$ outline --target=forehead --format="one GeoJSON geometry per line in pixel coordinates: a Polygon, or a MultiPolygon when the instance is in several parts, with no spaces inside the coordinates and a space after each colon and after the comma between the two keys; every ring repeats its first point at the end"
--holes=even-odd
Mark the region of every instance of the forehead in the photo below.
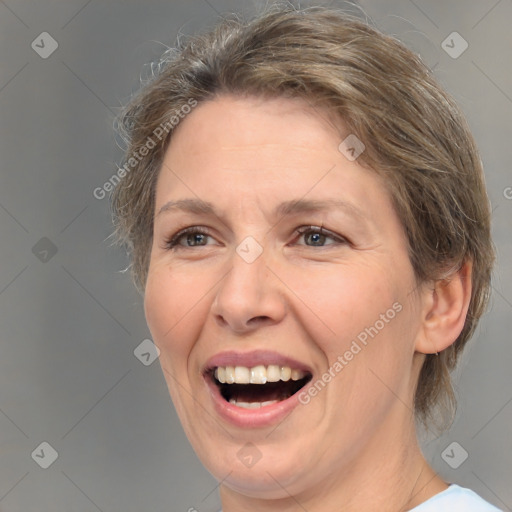
{"type": "Polygon", "coordinates": [[[364,207],[371,196],[373,206],[389,209],[389,198],[380,177],[375,173],[346,158],[339,148],[340,143],[348,133],[342,124],[334,125],[325,113],[314,109],[304,100],[284,98],[269,99],[223,96],[200,104],[180,122],[172,137],[159,175],[155,208],[157,213],[168,201],[193,197],[211,202],[220,199],[231,200],[232,205],[242,202],[250,204],[253,197],[268,201],[269,209],[279,202],[301,198],[346,200],[364,207]]]}
{"type": "MultiPolygon", "coordinates": [[[[329,146],[336,151],[340,141],[340,128],[343,132],[343,126],[341,122],[336,126],[330,121],[326,112],[312,107],[305,101],[299,98],[278,98],[266,99],[254,97],[240,97],[224,95],[200,104],[179,123],[171,139],[169,150],[175,154],[186,152],[189,159],[208,152],[212,155],[222,154],[226,160],[231,152],[250,154],[255,151],[268,153],[289,149],[286,158],[293,159],[295,154],[299,160],[303,153],[322,152],[329,146]]],[[[242,167],[247,167],[252,162],[246,161],[242,167]]]]}

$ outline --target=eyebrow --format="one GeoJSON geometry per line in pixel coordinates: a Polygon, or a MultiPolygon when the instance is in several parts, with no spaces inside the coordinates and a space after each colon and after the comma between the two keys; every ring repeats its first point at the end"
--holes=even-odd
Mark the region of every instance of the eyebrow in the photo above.
{"type": "MultiPolygon", "coordinates": [[[[324,211],[341,210],[348,214],[364,220],[368,220],[366,215],[357,207],[353,204],[342,200],[332,199],[319,200],[305,199],[298,199],[283,202],[276,206],[273,212],[274,217],[285,216],[289,216],[300,213],[312,213],[324,211]]],[[[181,211],[194,214],[213,215],[220,218],[221,214],[217,211],[212,203],[196,198],[173,200],[166,203],[158,211],[157,216],[163,213],[181,211]]]]}

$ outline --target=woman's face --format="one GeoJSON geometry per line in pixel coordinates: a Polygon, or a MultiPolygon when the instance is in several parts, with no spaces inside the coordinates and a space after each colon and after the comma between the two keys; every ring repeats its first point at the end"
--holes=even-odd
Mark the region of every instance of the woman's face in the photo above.
{"type": "Polygon", "coordinates": [[[302,100],[281,99],[265,100],[224,96],[197,106],[180,124],[172,137],[157,183],[153,246],[145,296],[145,313],[154,341],[161,351],[160,360],[172,399],[188,437],[202,462],[225,486],[248,495],[275,498],[306,491],[322,481],[346,476],[360,464],[373,464],[391,453],[396,443],[404,443],[399,434],[413,422],[412,401],[420,363],[413,347],[421,329],[421,294],[417,292],[402,227],[380,178],[354,161],[350,150],[340,151],[339,145],[345,138],[302,100]],[[184,227],[191,230],[169,243],[184,227]]]}

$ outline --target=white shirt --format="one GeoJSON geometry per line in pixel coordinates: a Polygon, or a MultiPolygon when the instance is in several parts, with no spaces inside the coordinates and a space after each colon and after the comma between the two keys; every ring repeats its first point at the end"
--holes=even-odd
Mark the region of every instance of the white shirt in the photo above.
{"type": "Polygon", "coordinates": [[[410,512],[503,512],[481,498],[478,494],[469,489],[461,487],[455,484],[451,484],[447,489],[435,495],[423,503],[411,510],[410,512]]]}
{"type": "Polygon", "coordinates": [[[425,502],[414,508],[409,512],[503,512],[486,501],[473,491],[469,489],[461,487],[455,484],[451,484],[447,489],[435,495],[425,502]]]}

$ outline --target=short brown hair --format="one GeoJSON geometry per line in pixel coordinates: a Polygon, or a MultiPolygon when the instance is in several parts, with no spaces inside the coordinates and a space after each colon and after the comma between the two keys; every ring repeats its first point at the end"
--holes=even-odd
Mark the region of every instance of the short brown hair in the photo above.
{"type": "Polygon", "coordinates": [[[312,105],[326,108],[343,122],[367,146],[358,161],[383,176],[408,238],[409,254],[418,282],[443,280],[467,261],[473,262],[472,291],[467,317],[462,331],[455,343],[437,355],[427,354],[421,371],[415,397],[415,411],[426,423],[436,404],[451,412],[455,402],[449,371],[454,368],[459,354],[472,333],[487,304],[494,251],[490,235],[490,211],[481,163],[475,144],[463,115],[451,97],[437,84],[430,71],[417,56],[395,39],[338,10],[322,7],[296,9],[288,5],[274,5],[263,14],[247,22],[233,16],[225,19],[207,33],[196,36],[165,52],[150,83],[146,84],[125,109],[119,119],[118,128],[127,143],[124,176],[111,196],[117,239],[126,245],[132,257],[132,274],[139,291],[143,292],[147,276],[153,233],[155,185],[164,155],[175,126],[168,120],[182,111],[190,101],[203,102],[221,94],[252,95],[263,97],[301,97],[312,105]],[[144,158],[133,160],[150,138],[154,140],[159,127],[166,127],[165,134],[144,158]]]}

